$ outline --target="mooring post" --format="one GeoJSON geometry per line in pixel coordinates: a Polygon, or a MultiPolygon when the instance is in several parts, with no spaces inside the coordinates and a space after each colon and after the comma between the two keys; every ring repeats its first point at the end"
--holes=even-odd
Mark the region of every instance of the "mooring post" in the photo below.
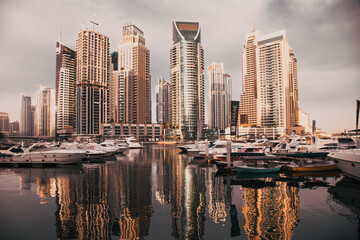
{"type": "Polygon", "coordinates": [[[231,154],[231,141],[228,141],[227,144],[227,167],[230,168],[231,154]]]}

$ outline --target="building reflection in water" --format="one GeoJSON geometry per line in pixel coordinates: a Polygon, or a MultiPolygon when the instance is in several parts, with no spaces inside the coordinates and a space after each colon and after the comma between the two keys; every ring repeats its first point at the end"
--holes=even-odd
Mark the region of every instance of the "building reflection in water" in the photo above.
{"type": "Polygon", "coordinates": [[[298,191],[298,187],[288,186],[286,182],[275,181],[269,178],[264,181],[274,181],[273,184],[265,184],[268,186],[259,187],[254,184],[254,187],[243,187],[243,194],[244,204],[242,208],[243,215],[245,220],[244,229],[248,238],[253,239],[291,239],[294,233],[293,232],[300,219],[300,203],[298,191]]]}
{"type": "Polygon", "coordinates": [[[55,214],[57,237],[61,239],[144,239],[149,236],[150,220],[152,213],[152,189],[154,189],[154,198],[157,204],[170,205],[171,223],[171,235],[176,239],[204,239],[206,212],[207,210],[212,223],[224,225],[226,221],[231,222],[231,236],[236,236],[240,234],[238,214],[232,200],[235,191],[239,191],[243,196],[243,206],[236,206],[242,209],[245,234],[249,239],[290,239],[299,220],[299,203],[298,188],[288,185],[284,182],[266,179],[274,184],[263,187],[253,186],[249,184],[238,187],[231,186],[225,177],[215,177],[215,170],[208,166],[204,167],[198,164],[189,164],[189,157],[178,153],[177,149],[154,148],[141,150],[130,150],[116,161],[103,164],[87,165],[82,168],[32,169],[17,169],[20,177],[20,193],[31,189],[32,184],[36,184],[36,191],[41,203],[46,204],[50,197],[54,197],[57,208],[55,214]]]}

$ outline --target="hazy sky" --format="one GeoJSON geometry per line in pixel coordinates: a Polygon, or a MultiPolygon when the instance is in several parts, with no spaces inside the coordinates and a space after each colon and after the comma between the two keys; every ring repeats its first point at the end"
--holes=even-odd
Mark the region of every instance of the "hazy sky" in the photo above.
{"type": "Polygon", "coordinates": [[[156,81],[160,75],[169,81],[169,53],[172,43],[172,20],[199,21],[201,25],[202,43],[205,53],[205,68],[212,62],[223,62],[225,71],[233,76],[233,100],[238,100],[241,92],[241,53],[246,34],[250,32],[254,26],[265,34],[285,29],[290,45],[293,49],[298,61],[299,91],[300,107],[310,114],[311,119],[317,120],[317,126],[328,132],[333,132],[355,128],[355,100],[360,98],[360,0],[250,0],[230,0],[226,1],[204,0],[150,0],[63,0],[0,0],[0,83],[0,112],[9,112],[11,121],[20,119],[20,93],[32,96],[32,104],[35,105],[35,97],[40,85],[55,87],[55,50],[56,42],[59,38],[59,28],[61,28],[63,44],[75,49],[77,36],[83,25],[95,15],[94,20],[99,23],[95,30],[110,37],[110,50],[115,52],[120,41],[122,26],[130,21],[144,32],[147,46],[150,50],[151,60],[152,92],[154,97],[156,81]]]}

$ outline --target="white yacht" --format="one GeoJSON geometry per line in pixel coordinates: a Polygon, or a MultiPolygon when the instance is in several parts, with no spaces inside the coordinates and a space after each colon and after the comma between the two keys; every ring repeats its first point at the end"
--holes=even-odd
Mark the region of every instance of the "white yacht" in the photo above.
{"type": "Polygon", "coordinates": [[[329,157],[334,161],[336,165],[345,175],[349,177],[357,180],[360,181],[360,149],[347,149],[345,150],[339,150],[329,153],[329,157]]]}
{"type": "MultiPolygon", "coordinates": [[[[226,153],[227,153],[227,142],[229,141],[223,140],[218,140],[214,142],[212,147],[209,148],[209,157],[210,159],[214,158],[215,155],[222,155],[226,153]]],[[[231,152],[238,152],[247,144],[241,143],[232,143],[231,146],[231,152]]],[[[199,152],[199,154],[201,157],[205,157],[206,155],[206,150],[204,151],[199,152]]]]}
{"type": "Polygon", "coordinates": [[[101,146],[116,150],[116,153],[121,153],[130,148],[126,145],[128,144],[117,144],[116,145],[115,140],[105,140],[104,142],[100,143],[101,146]]]}
{"type": "Polygon", "coordinates": [[[85,155],[85,151],[78,149],[73,150],[60,147],[58,148],[53,147],[49,147],[49,145],[45,143],[35,143],[28,148],[23,150],[24,151],[14,154],[11,160],[12,163],[22,163],[47,164],[51,163],[52,164],[74,164],[79,162],[83,159],[85,155]]]}
{"type": "Polygon", "coordinates": [[[144,147],[138,142],[135,141],[137,140],[133,137],[128,137],[130,138],[126,138],[126,142],[130,149],[140,149],[144,147]]]}
{"type": "Polygon", "coordinates": [[[105,151],[92,149],[86,145],[77,143],[64,143],[59,147],[69,149],[80,149],[85,151],[84,161],[86,158],[87,160],[92,159],[98,159],[104,157],[106,153],[105,151]]]}
{"type": "Polygon", "coordinates": [[[103,151],[105,152],[105,156],[112,156],[116,154],[114,153],[116,153],[118,149],[114,147],[110,147],[99,145],[101,144],[93,143],[89,143],[85,145],[85,149],[92,150],[103,151]]]}
{"type": "Polygon", "coordinates": [[[324,136],[316,136],[318,135],[310,136],[303,136],[295,135],[289,137],[285,140],[281,142],[276,146],[274,148],[274,152],[276,153],[280,153],[305,152],[328,152],[332,150],[334,150],[338,148],[338,142],[334,139],[324,136]]]}

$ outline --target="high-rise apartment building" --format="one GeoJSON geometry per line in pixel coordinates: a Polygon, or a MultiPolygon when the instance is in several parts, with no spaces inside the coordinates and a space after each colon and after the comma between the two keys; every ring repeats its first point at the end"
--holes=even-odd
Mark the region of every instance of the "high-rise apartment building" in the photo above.
{"type": "Polygon", "coordinates": [[[10,135],[13,136],[19,136],[20,132],[20,126],[19,121],[14,121],[10,123],[10,135]]]}
{"type": "Polygon", "coordinates": [[[100,130],[100,124],[108,122],[109,112],[109,108],[108,103],[109,99],[108,90],[108,84],[110,76],[110,59],[109,50],[110,46],[108,37],[93,30],[83,29],[78,35],[76,47],[76,101],[76,130],[77,134],[90,135],[99,134],[100,130]]]}
{"type": "Polygon", "coordinates": [[[257,120],[257,111],[258,113],[257,104],[258,93],[257,82],[257,71],[258,59],[256,49],[257,51],[257,39],[263,34],[259,31],[254,30],[249,34],[247,36],[243,47],[242,56],[242,70],[243,68],[242,77],[242,93],[240,97],[240,107],[239,111],[240,117],[240,124],[247,124],[251,126],[255,126],[258,124],[257,120]]]}
{"type": "Polygon", "coordinates": [[[21,100],[20,119],[20,134],[23,136],[31,136],[33,135],[32,118],[31,101],[31,97],[30,96],[26,96],[22,94],[21,95],[21,100]]]}
{"type": "Polygon", "coordinates": [[[171,119],[170,117],[171,109],[171,85],[165,79],[161,78],[159,78],[156,87],[156,117],[157,123],[161,123],[162,124],[166,123],[170,123],[171,119]]]}
{"type": "Polygon", "coordinates": [[[108,86],[109,88],[109,120],[112,121],[117,122],[117,103],[116,101],[118,98],[119,91],[118,90],[119,75],[118,66],[118,52],[116,51],[117,52],[112,52],[110,55],[111,60],[110,65],[110,78],[108,86]]]}
{"type": "Polygon", "coordinates": [[[213,63],[208,66],[207,70],[207,74],[209,85],[209,124],[210,128],[223,129],[229,126],[231,114],[230,107],[231,109],[231,75],[224,73],[223,63],[213,63]]]}
{"type": "Polygon", "coordinates": [[[31,106],[31,135],[29,136],[36,136],[36,119],[37,121],[36,116],[36,106],[31,106]]]}
{"type": "Polygon", "coordinates": [[[255,30],[247,36],[244,46],[243,53],[243,93],[240,99],[241,103],[240,112],[240,124],[246,124],[274,128],[280,127],[285,129],[289,129],[299,124],[298,110],[299,106],[298,101],[298,91],[297,64],[295,56],[289,44],[284,31],[281,31],[266,35],[262,35],[262,33],[255,30]]]}
{"type": "Polygon", "coordinates": [[[47,87],[40,86],[40,90],[37,93],[37,100],[35,120],[36,122],[36,135],[39,136],[55,136],[55,115],[56,111],[55,94],[55,90],[51,88],[47,87]]]}
{"type": "Polygon", "coordinates": [[[8,113],[2,112],[0,112],[0,132],[2,133],[9,134],[10,132],[10,124],[9,117],[8,113]]]}
{"type": "Polygon", "coordinates": [[[118,68],[113,76],[115,80],[114,86],[115,92],[116,90],[114,103],[115,121],[119,123],[151,123],[151,88],[150,65],[150,52],[146,47],[144,33],[139,28],[129,22],[123,26],[122,31],[121,44],[119,45],[118,58],[116,59],[118,62],[118,68]]]}
{"type": "Polygon", "coordinates": [[[201,43],[200,24],[197,22],[173,21],[173,45],[170,51],[171,94],[171,123],[180,126],[182,137],[189,139],[201,138],[201,131],[204,120],[204,73],[204,52],[201,43]]]}
{"type": "Polygon", "coordinates": [[[76,97],[76,52],[73,50],[65,46],[58,41],[56,44],[56,97],[56,105],[57,109],[56,116],[56,130],[60,133],[67,131],[73,132],[75,128],[76,124],[75,99],[76,97]]]}

